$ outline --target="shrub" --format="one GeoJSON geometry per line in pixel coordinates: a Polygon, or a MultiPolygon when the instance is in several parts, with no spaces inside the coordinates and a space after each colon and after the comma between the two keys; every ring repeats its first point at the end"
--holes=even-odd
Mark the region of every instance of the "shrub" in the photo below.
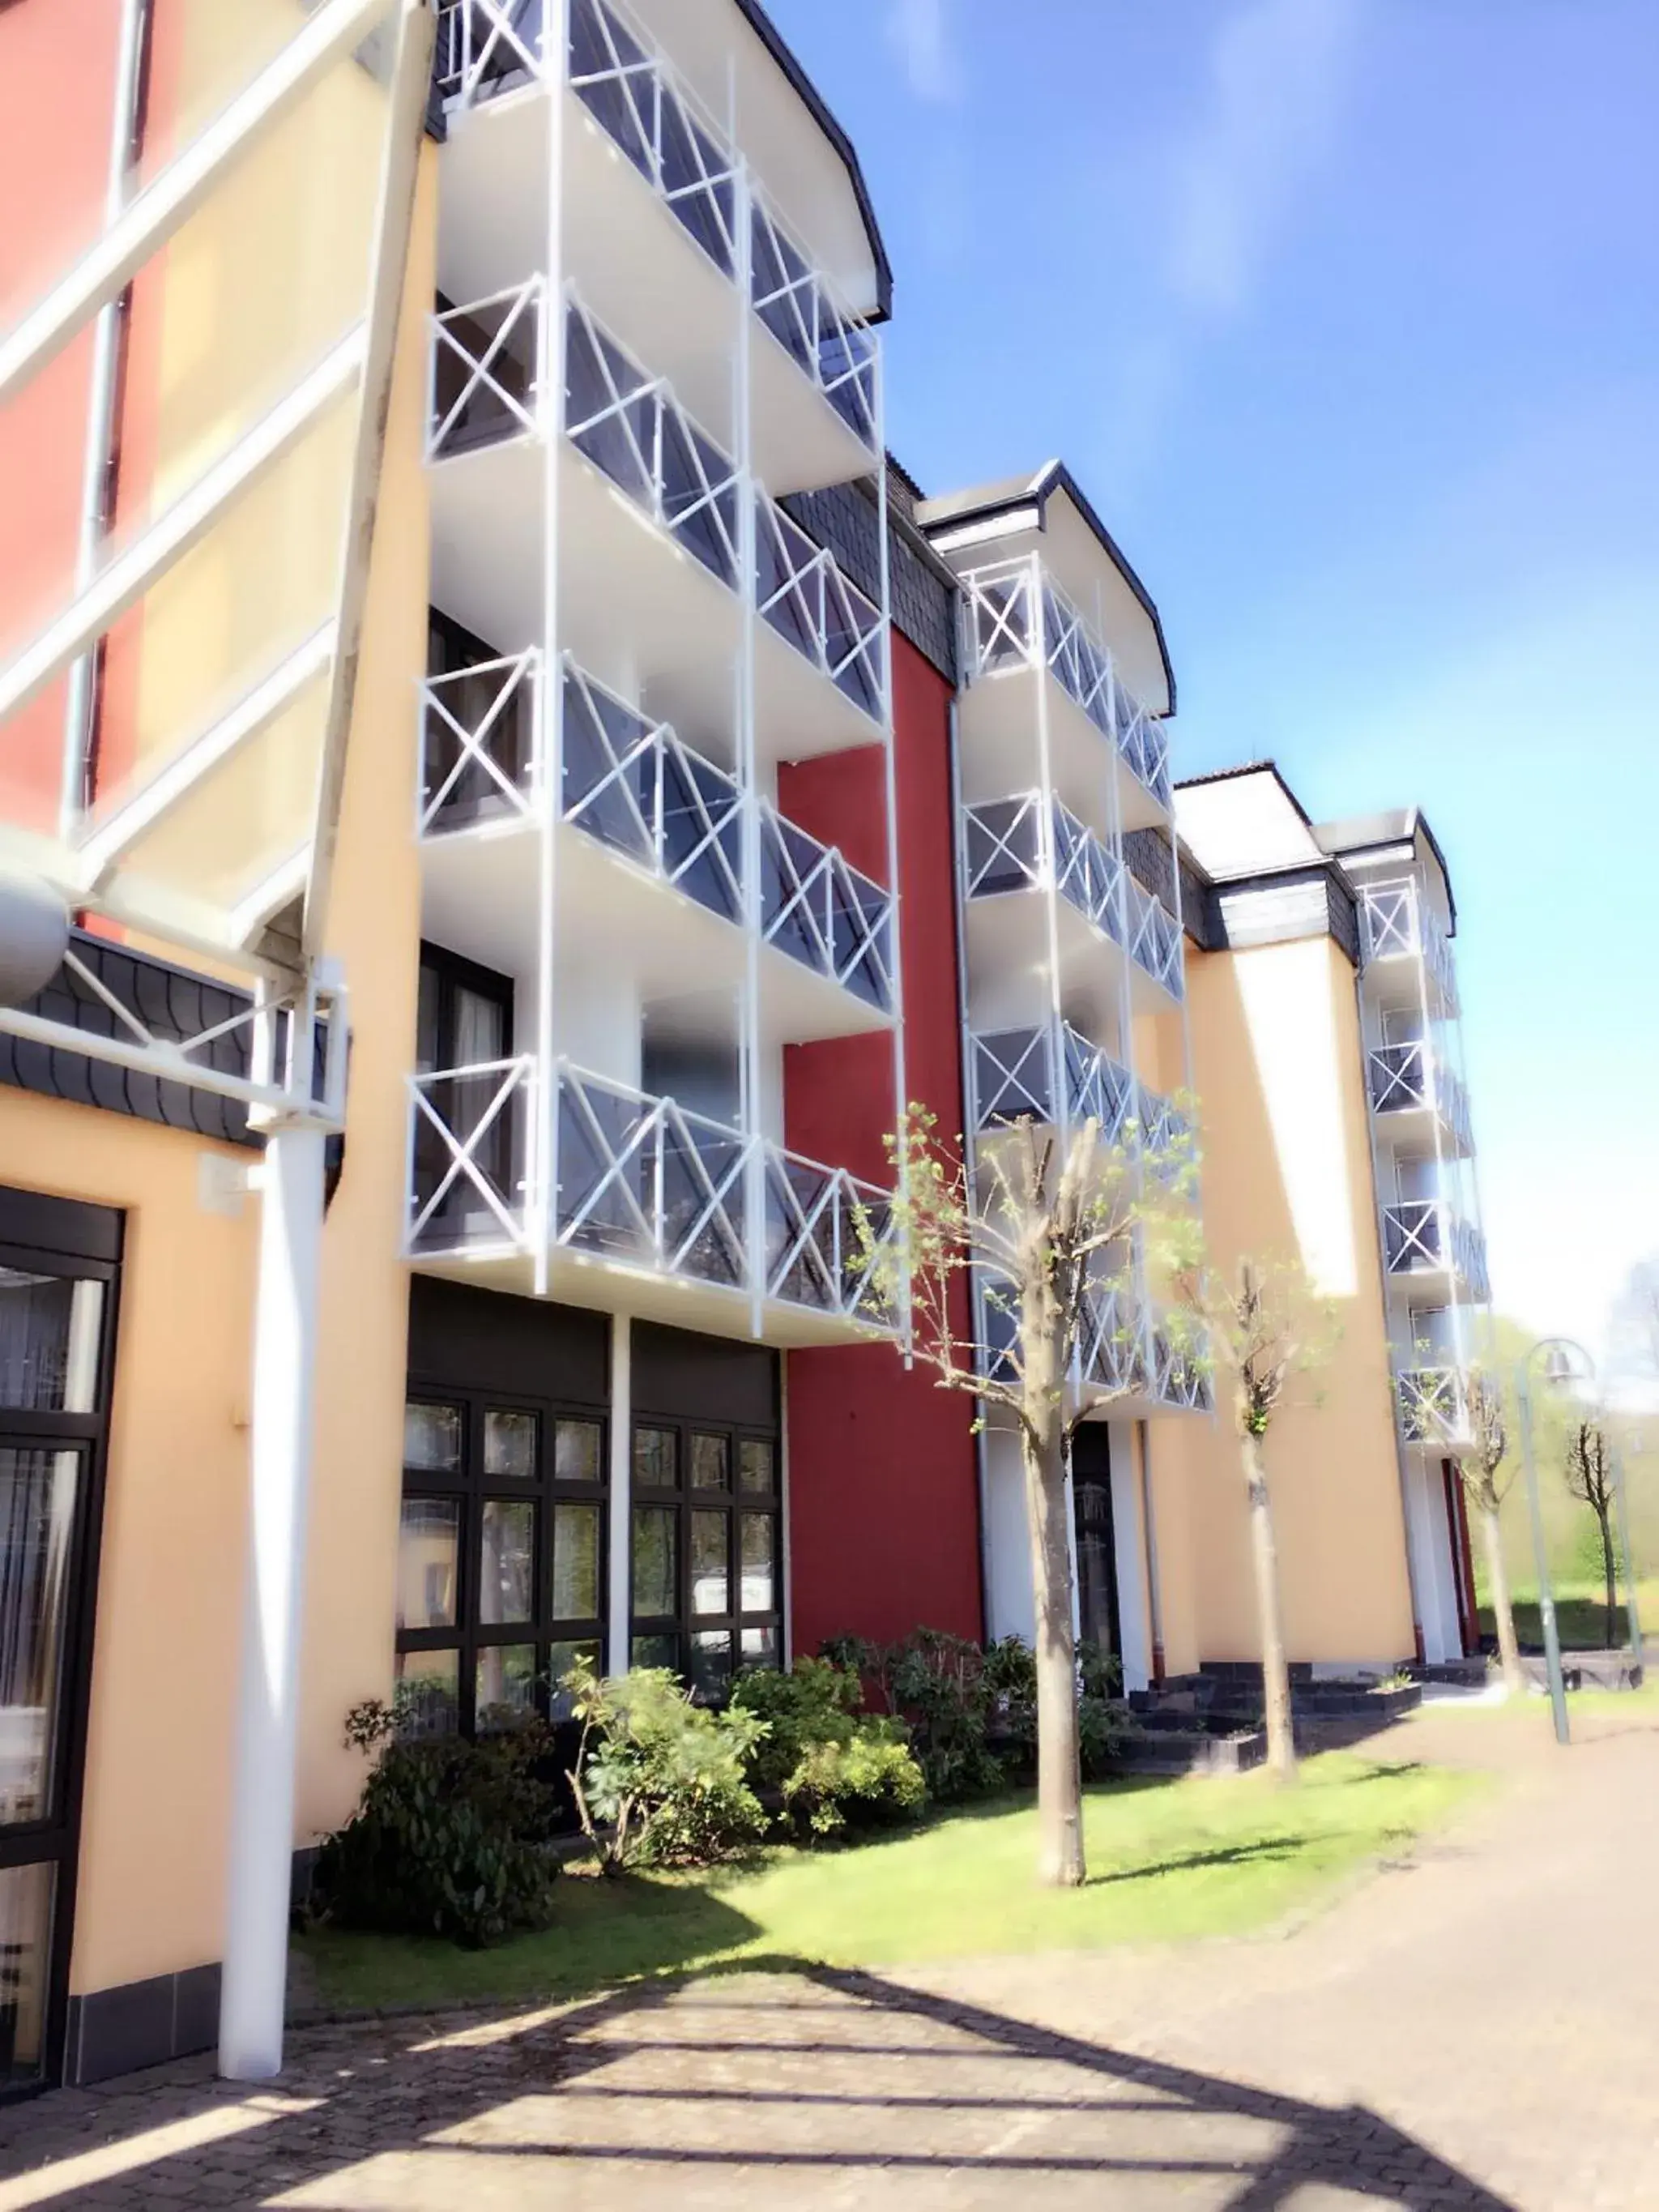
{"type": "Polygon", "coordinates": [[[708,1863],[758,1838],[766,1819],[745,1778],[745,1765],[765,1735],[765,1722],[739,1706],[718,1714],[695,1704],[667,1669],[635,1668],[624,1676],[603,1679],[584,1661],[562,1679],[582,1730],[569,1780],[582,1828],[607,1875],[635,1865],[693,1865],[708,1863]]]}
{"type": "Polygon", "coordinates": [[[852,1827],[890,1824],[911,1817],[927,1795],[921,1770],[909,1750],[902,1723],[862,1713],[863,1690],[859,1674],[823,1658],[801,1657],[789,1674],[758,1670],[738,1678],[731,1704],[763,1719],[767,1729],[754,1753],[753,1772],[757,1786],[776,1791],[783,1801],[785,1823],[806,1841],[841,1835],[852,1827]]]}
{"type": "Polygon", "coordinates": [[[494,1944],[517,1932],[546,1924],[558,1863],[549,1848],[557,1802],[546,1778],[553,1744],[550,1730],[533,1721],[474,1742],[458,1738],[413,1742],[396,1741],[400,1708],[370,1700],[347,1717],[347,1741],[378,1755],[356,1812],[320,1848],[313,1891],[325,1915],[343,1925],[386,1932],[434,1935],[476,1948],[494,1944]]]}

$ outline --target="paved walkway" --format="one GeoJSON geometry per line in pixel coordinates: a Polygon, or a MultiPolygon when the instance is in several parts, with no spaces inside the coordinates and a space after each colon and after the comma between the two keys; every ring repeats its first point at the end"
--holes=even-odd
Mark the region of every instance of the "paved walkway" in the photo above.
{"type": "Polygon", "coordinates": [[[1453,1833],[1279,1936],[1171,1951],[988,1960],[911,1974],[757,1974],[648,1989],[538,2014],[313,2028],[295,2036],[279,2094],[238,2094],[193,2063],[94,2092],[64,2092],[0,2119],[0,2212],[27,2206],[397,2208],[397,2212],[494,2212],[494,2208],[1106,2208],[1119,2212],[1351,2212],[1363,2205],[1531,2212],[1653,2212],[1659,2203],[1659,1729],[1607,1722],[1564,1761],[1548,1743],[1544,1717],[1426,1714],[1388,1743],[1511,1768],[1505,1791],[1453,1833]]]}

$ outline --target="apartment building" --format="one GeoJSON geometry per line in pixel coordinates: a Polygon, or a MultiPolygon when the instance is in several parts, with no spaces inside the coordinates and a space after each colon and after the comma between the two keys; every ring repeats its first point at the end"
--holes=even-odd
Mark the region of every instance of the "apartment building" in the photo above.
{"type": "MultiPolygon", "coordinates": [[[[1296,1261],[1334,1308],[1340,1333],[1328,1370],[1276,1423],[1271,1450],[1288,1638],[1292,1658],[1339,1668],[1412,1657],[1443,1663],[1479,1649],[1468,1527],[1455,1460],[1468,1442],[1469,1373],[1485,1352],[1489,1301],[1452,939],[1457,919],[1448,866],[1425,818],[1416,811],[1316,824],[1270,762],[1179,785],[1176,820],[1195,881],[1188,908],[1196,941],[1188,963],[1195,1086],[1203,1109],[1204,1219],[1212,1254],[1224,1267],[1245,1252],[1296,1261]]],[[[1224,1437],[1194,1438],[1188,1478],[1208,1483],[1217,1510],[1188,1516],[1204,1657],[1254,1657],[1243,1496],[1221,1481],[1224,1437]]]]}
{"type": "MultiPolygon", "coordinates": [[[[1443,1462],[1461,1439],[1481,1297],[1443,864],[1416,817],[1315,830],[1269,770],[1186,787],[1171,778],[1175,675],[1154,600],[1066,467],[931,498],[890,457],[881,363],[893,278],[856,153],[755,0],[446,0],[416,170],[325,955],[335,995],[288,1018],[344,1091],[321,1245],[293,1844],[301,1850],[349,1810],[362,1769],[339,1737],[345,1708],[401,1682],[416,1730],[484,1729],[539,1708],[574,1655],[675,1666],[702,1695],[840,1633],[1019,1634],[1030,1626],[1028,1553],[1013,1439],[913,1365],[860,1261],[860,1218],[887,1234],[887,1138],[910,1099],[962,1135],[974,1174],[1017,1121],[1165,1133],[1188,1091],[1201,1098],[1205,1214],[1218,1255],[1281,1235],[1347,1286],[1352,1321],[1326,1412],[1287,1420],[1279,1480],[1291,1656],[1351,1664],[1457,1649],[1468,1551],[1443,1462]]],[[[5,823],[32,829],[58,805],[66,716],[94,823],[138,795],[170,732],[295,684],[254,772],[180,824],[248,934],[213,949],[148,910],[94,902],[48,990],[0,1018],[0,1470],[9,1532],[0,1603],[9,1787],[0,1806],[4,2086],[99,2078],[213,2040],[233,1890],[238,1662],[257,1410],[249,1378],[262,1210],[246,1184],[278,1098],[252,1039],[296,923],[267,823],[309,771],[349,451],[328,417],[106,633],[98,685],[76,706],[73,676],[0,726],[5,823]],[[179,1053],[164,1079],[108,1060],[133,1024],[179,1053]]],[[[68,592],[88,466],[114,485],[82,560],[100,566],[267,406],[361,289],[386,55],[367,47],[327,77],[133,283],[107,417],[85,349],[0,413],[0,462],[27,491],[28,526],[0,537],[0,671],[48,543],[68,592]]],[[[1097,1299],[1073,1378],[1078,1623],[1139,1686],[1253,1650],[1242,1509],[1226,1437],[1139,1268],[1097,1299]]],[[[6,142],[31,190],[84,209],[118,131],[153,171],[314,12],[282,0],[18,0],[0,21],[0,83],[50,85],[75,55],[76,129],[6,142]]],[[[963,1287],[956,1325],[995,1343],[995,1310],[963,1287]]]]}

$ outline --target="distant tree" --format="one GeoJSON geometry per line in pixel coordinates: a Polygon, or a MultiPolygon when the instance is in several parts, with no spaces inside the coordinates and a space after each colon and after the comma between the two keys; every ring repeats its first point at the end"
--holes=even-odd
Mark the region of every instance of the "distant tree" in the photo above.
{"type": "Polygon", "coordinates": [[[1019,1437],[1031,1555],[1037,1711],[1039,1880],[1073,1887],[1085,1878],[1067,1482],[1069,1438],[1079,1421],[1136,1387],[1133,1359],[1096,1361],[1082,1388],[1076,1381],[1103,1327],[1123,1351],[1138,1322],[1135,1261],[1179,1212],[1189,1181],[1190,1139],[1180,1134],[1161,1151],[1139,1139],[1111,1143],[1091,1119],[1064,1140],[1024,1117],[981,1143],[979,1184],[966,1173],[960,1146],[941,1139],[934,1115],[914,1103],[889,1145],[896,1181],[889,1230],[860,1216],[860,1261],[881,1303],[908,1321],[908,1351],[934,1370],[939,1386],[967,1393],[1010,1421],[1019,1437]],[[1000,1342],[988,1346],[961,1334],[956,1323],[959,1290],[977,1273],[1000,1342]]]}
{"type": "Polygon", "coordinates": [[[1659,1254],[1634,1266],[1613,1307],[1608,1338],[1609,1374],[1615,1381],[1659,1388],[1659,1254]]]}
{"type": "Polygon", "coordinates": [[[1296,1376],[1316,1371],[1328,1358],[1336,1332],[1332,1308],[1315,1295],[1300,1267],[1243,1256],[1229,1276],[1201,1261],[1177,1273],[1179,1302],[1204,1328],[1218,1401],[1229,1415],[1237,1440],[1249,1509],[1254,1581],[1261,1656],[1268,1766],[1283,1780],[1294,1779],[1297,1770],[1271,1494],[1265,1446],[1273,1422],[1296,1376]]]}
{"type": "Polygon", "coordinates": [[[1572,1496],[1590,1508],[1598,1522],[1602,1552],[1605,1584],[1605,1641],[1609,1649],[1615,1643],[1616,1574],[1612,1517],[1617,1502],[1613,1456],[1604,1429],[1598,1420],[1585,1418],[1576,1423],[1569,1437],[1565,1467],[1565,1485],[1572,1496]]]}

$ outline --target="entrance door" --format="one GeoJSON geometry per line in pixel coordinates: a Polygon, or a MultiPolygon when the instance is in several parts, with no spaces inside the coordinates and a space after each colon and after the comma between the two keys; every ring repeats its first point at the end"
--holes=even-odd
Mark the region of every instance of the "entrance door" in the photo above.
{"type": "Polygon", "coordinates": [[[112,1311],[121,1224],[118,1213],[0,1190],[0,2097],[27,2092],[57,2078],[61,2067],[90,1667],[104,1430],[107,1413],[112,1311]]]}
{"type": "Polygon", "coordinates": [[[1117,1588],[1109,1431],[1104,1423],[1085,1423],[1075,1431],[1071,1449],[1080,1639],[1095,1644],[1121,1662],[1122,1639],[1117,1588]]]}

